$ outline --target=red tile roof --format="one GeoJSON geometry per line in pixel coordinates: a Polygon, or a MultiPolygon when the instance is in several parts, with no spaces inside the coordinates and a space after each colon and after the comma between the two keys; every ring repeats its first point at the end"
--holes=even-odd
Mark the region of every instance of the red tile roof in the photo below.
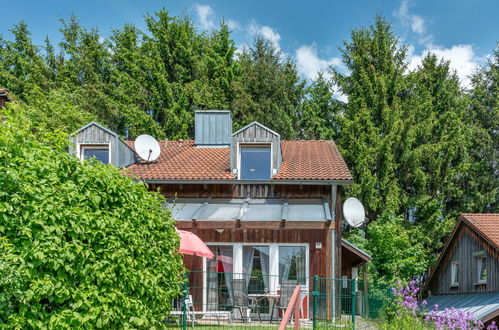
{"type": "Polygon", "coordinates": [[[499,213],[485,213],[481,214],[462,214],[461,219],[470,226],[483,236],[486,240],[490,241],[491,244],[495,245],[496,249],[499,249],[499,213]]]}
{"type": "MultiPolygon", "coordinates": [[[[193,141],[169,141],[167,142],[159,142],[161,149],[160,157],[154,162],[150,163],[141,162],[128,167],[129,173],[141,179],[233,179],[235,175],[230,172],[230,148],[197,148],[193,141]]],[[[130,147],[134,148],[132,141],[127,141],[130,147]]]]}
{"type": "MultiPolygon", "coordinates": [[[[163,180],[212,180],[226,180],[235,179],[236,175],[230,172],[230,148],[197,148],[193,141],[169,141],[167,142],[160,142],[161,154],[157,161],[148,164],[144,162],[131,165],[128,169],[130,174],[144,180],[150,179],[163,180]]],[[[352,177],[334,142],[330,141],[281,141],[282,159],[282,165],[279,173],[275,174],[273,179],[278,180],[352,180],[352,177]]],[[[128,145],[133,148],[133,141],[127,141],[128,145]]]]}
{"type": "Polygon", "coordinates": [[[284,141],[281,143],[282,155],[282,165],[280,171],[273,178],[277,180],[281,179],[290,180],[352,180],[352,177],[342,157],[333,141],[284,141]]]}

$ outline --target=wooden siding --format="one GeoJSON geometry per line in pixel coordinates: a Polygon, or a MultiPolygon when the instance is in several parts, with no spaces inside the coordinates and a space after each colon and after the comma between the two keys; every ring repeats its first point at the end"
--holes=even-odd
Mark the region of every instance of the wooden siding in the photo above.
{"type": "Polygon", "coordinates": [[[461,224],[440,263],[437,267],[433,276],[429,283],[428,288],[432,295],[441,294],[464,293],[491,292],[495,292],[499,291],[499,265],[498,252],[465,224],[461,224]],[[480,251],[484,251],[487,258],[487,268],[488,276],[486,284],[478,284],[477,259],[473,254],[480,251]],[[451,261],[459,261],[458,272],[458,277],[459,285],[456,287],[451,287],[451,261]]]}
{"type": "Polygon", "coordinates": [[[270,130],[263,127],[255,123],[254,123],[238,133],[233,135],[231,145],[231,158],[230,162],[232,170],[237,168],[238,158],[239,153],[238,150],[238,143],[270,143],[272,146],[272,168],[278,170],[280,169],[281,161],[282,163],[280,144],[280,136],[276,134],[270,130]]]}
{"type": "Polygon", "coordinates": [[[4,107],[7,102],[9,102],[8,98],[5,96],[0,96],[0,108],[4,107]]]}
{"type": "Polygon", "coordinates": [[[94,145],[105,144],[109,145],[111,154],[110,157],[110,163],[118,167],[125,167],[137,161],[138,160],[133,150],[128,147],[124,142],[119,139],[119,137],[112,134],[96,125],[91,125],[74,135],[70,137],[73,146],[70,148],[70,152],[78,156],[80,151],[75,149],[77,145],[94,145]]]}
{"type": "MultiPolygon", "coordinates": [[[[309,243],[309,275],[317,275],[321,277],[327,277],[328,271],[331,267],[331,255],[327,252],[331,250],[331,230],[324,230],[319,229],[315,230],[297,229],[279,230],[265,229],[226,229],[221,233],[211,229],[191,229],[191,231],[201,238],[204,242],[215,243],[219,242],[228,243],[253,243],[257,244],[268,243],[309,243]],[[316,249],[316,242],[322,242],[322,249],[316,249]]],[[[186,267],[191,270],[202,270],[202,258],[196,257],[186,257],[186,267]]]]}
{"type": "Polygon", "coordinates": [[[323,198],[329,201],[331,200],[331,186],[311,185],[276,185],[236,184],[167,184],[150,184],[151,190],[157,191],[159,189],[162,194],[168,198],[174,197],[179,198],[244,198],[248,197],[253,198],[323,198]]]}

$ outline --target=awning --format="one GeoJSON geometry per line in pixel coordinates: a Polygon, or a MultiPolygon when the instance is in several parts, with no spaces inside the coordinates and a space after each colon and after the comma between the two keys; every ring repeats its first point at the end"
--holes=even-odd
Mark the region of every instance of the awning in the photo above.
{"type": "Polygon", "coordinates": [[[499,314],[499,292],[493,293],[484,293],[462,294],[436,295],[427,299],[428,305],[428,309],[433,310],[435,304],[437,304],[439,312],[445,310],[443,309],[453,307],[464,312],[472,312],[477,320],[481,320],[485,322],[499,314]]]}
{"type": "Polygon", "coordinates": [[[228,221],[232,220],[251,221],[325,221],[332,220],[328,202],[323,199],[245,199],[210,199],[179,199],[165,205],[170,209],[175,220],[197,220],[201,221],[206,220],[228,221]]]}

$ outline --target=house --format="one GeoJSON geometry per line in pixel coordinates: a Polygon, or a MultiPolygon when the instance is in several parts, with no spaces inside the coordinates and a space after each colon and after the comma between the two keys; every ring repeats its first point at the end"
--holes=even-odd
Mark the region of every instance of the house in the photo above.
{"type": "Polygon", "coordinates": [[[0,108],[4,107],[6,103],[11,101],[11,99],[9,95],[9,90],[0,88],[0,108]]]}
{"type": "Polygon", "coordinates": [[[436,263],[429,273],[424,289],[429,297],[428,301],[429,307],[438,304],[440,310],[452,307],[474,313],[476,318],[481,320],[487,325],[494,321],[499,324],[499,214],[463,214],[459,218],[436,263]]]}
{"type": "MultiPolygon", "coordinates": [[[[83,127],[71,137],[73,144],[71,152],[80,158],[95,157],[103,162],[126,168],[126,173],[147,183],[152,191],[159,191],[172,202],[168,205],[179,229],[191,231],[201,238],[213,251],[215,258],[211,260],[185,255],[184,262],[189,270],[203,272],[209,271],[230,274],[269,274],[259,285],[267,292],[276,292],[284,279],[295,279],[304,287],[304,310],[308,302],[308,292],[313,291],[311,277],[315,275],[321,278],[357,278],[360,267],[371,259],[367,254],[342,238],[341,231],[342,210],[341,205],[342,186],[352,184],[352,176],[333,141],[283,141],[278,133],[255,121],[233,132],[231,111],[201,111],[195,111],[195,141],[159,141],[161,152],[157,160],[150,162],[140,160],[134,152],[134,141],[121,141],[115,133],[94,122],[83,127]]],[[[216,288],[228,280],[214,273],[204,274],[203,287],[216,288]]],[[[193,293],[206,301],[206,292],[193,293]]],[[[245,279],[251,283],[252,276],[245,279]]]]}

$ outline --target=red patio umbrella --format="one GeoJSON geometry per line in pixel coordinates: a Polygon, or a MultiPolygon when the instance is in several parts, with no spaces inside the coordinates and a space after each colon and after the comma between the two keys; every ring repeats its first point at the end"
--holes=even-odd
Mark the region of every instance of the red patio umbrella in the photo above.
{"type": "Polygon", "coordinates": [[[191,232],[181,230],[177,230],[178,233],[181,239],[180,242],[180,247],[179,251],[184,254],[193,255],[213,259],[214,255],[211,251],[201,239],[197,236],[191,232]]]}

